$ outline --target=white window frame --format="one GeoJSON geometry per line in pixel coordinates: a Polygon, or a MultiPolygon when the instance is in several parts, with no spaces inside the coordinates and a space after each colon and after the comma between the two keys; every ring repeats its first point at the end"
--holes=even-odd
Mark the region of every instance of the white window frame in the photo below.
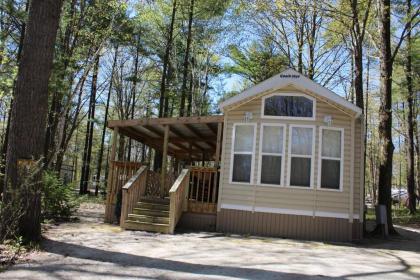
{"type": "Polygon", "coordinates": [[[261,118],[268,119],[273,119],[294,120],[316,120],[316,98],[313,97],[306,94],[294,92],[276,92],[278,93],[273,93],[265,96],[262,98],[261,111],[261,118]],[[265,101],[268,97],[269,98],[275,96],[298,96],[307,98],[313,101],[313,116],[311,117],[303,117],[283,116],[272,116],[266,115],[264,114],[265,110],[265,101]]]}
{"type": "Polygon", "coordinates": [[[260,130],[259,154],[258,171],[258,177],[257,184],[261,186],[278,187],[284,187],[284,175],[285,157],[286,153],[285,151],[286,129],[286,125],[284,124],[270,123],[261,123],[260,130]],[[262,158],[263,155],[281,156],[282,157],[281,161],[280,180],[280,185],[273,184],[269,184],[261,183],[262,158]],[[279,127],[283,127],[283,134],[282,153],[270,153],[262,152],[263,140],[263,133],[264,129],[262,129],[266,126],[279,127]]]}
{"type": "Polygon", "coordinates": [[[247,185],[251,185],[253,184],[254,176],[255,154],[256,142],[256,133],[257,123],[234,123],[232,129],[232,133],[231,154],[230,169],[229,182],[230,184],[247,185]],[[250,181],[249,183],[245,182],[234,182],[233,179],[233,169],[234,155],[237,154],[251,155],[251,168],[250,181]],[[235,139],[236,129],[237,126],[253,126],[253,138],[254,136],[253,143],[252,152],[234,152],[235,139]]]}
{"type": "Polygon", "coordinates": [[[341,192],[343,191],[343,183],[344,161],[344,140],[345,132],[344,128],[334,127],[324,126],[320,126],[319,129],[319,140],[318,163],[318,176],[317,189],[320,190],[324,191],[341,192]],[[340,160],[340,178],[339,189],[336,189],[322,188],[321,184],[322,164],[322,159],[333,160],[340,160]],[[322,156],[322,131],[324,130],[331,130],[340,131],[341,135],[341,142],[340,153],[341,157],[339,158],[322,156]]]}
{"type": "Polygon", "coordinates": [[[314,189],[314,174],[315,152],[315,144],[316,130],[316,126],[314,125],[307,125],[291,124],[288,131],[289,135],[288,150],[288,162],[287,183],[287,187],[290,188],[307,189],[309,190],[314,189]],[[291,161],[292,157],[309,158],[311,159],[310,181],[310,185],[309,187],[305,186],[298,186],[292,185],[290,184],[291,174],[291,161]],[[292,154],[292,137],[293,133],[292,132],[293,128],[312,128],[312,152],[311,156],[307,156],[299,155],[292,154]]]}

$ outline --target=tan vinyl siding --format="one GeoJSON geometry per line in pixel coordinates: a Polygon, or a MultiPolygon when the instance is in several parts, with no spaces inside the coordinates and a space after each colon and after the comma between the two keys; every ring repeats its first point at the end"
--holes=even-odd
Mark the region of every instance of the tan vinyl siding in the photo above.
{"type": "MultiPolygon", "coordinates": [[[[316,103],[316,121],[265,119],[261,119],[261,96],[224,113],[226,124],[225,128],[224,151],[222,156],[223,164],[223,174],[221,178],[221,194],[219,203],[252,207],[280,208],[313,211],[312,210],[345,214],[349,214],[350,186],[351,131],[351,117],[335,106],[317,98],[316,103]],[[332,127],[344,128],[344,148],[343,191],[327,191],[314,188],[310,189],[283,187],[269,187],[256,185],[258,178],[260,129],[262,123],[278,123],[287,125],[284,136],[285,146],[284,172],[281,179],[285,185],[289,171],[288,160],[289,153],[288,149],[289,133],[289,126],[293,124],[315,125],[315,137],[314,166],[312,184],[317,186],[318,182],[319,134],[319,126],[325,126],[324,119],[326,115],[332,116],[332,127]],[[231,169],[232,130],[234,123],[244,123],[244,112],[251,112],[253,117],[250,123],[257,123],[255,139],[256,142],[252,184],[229,184],[231,169]]],[[[361,184],[360,180],[361,148],[361,125],[357,120],[354,137],[355,143],[354,206],[353,213],[358,215],[360,206],[360,194],[361,184]]],[[[282,91],[291,92],[292,88],[282,91]]]]}

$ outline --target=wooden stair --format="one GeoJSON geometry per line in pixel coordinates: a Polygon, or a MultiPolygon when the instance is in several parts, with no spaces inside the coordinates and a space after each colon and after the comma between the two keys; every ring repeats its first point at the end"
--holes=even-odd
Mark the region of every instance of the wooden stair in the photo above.
{"type": "Polygon", "coordinates": [[[141,198],[134,209],[133,208],[133,213],[128,214],[128,218],[125,222],[125,229],[146,231],[164,233],[169,233],[169,210],[170,200],[166,198],[165,199],[157,198],[141,198]]]}

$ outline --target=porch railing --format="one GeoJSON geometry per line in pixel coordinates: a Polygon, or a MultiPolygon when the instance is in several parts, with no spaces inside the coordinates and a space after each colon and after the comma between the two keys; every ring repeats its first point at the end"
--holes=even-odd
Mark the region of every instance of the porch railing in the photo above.
{"type": "Polygon", "coordinates": [[[109,223],[113,223],[116,219],[115,211],[115,207],[118,193],[129,179],[133,177],[136,172],[141,167],[141,163],[135,162],[111,161],[110,163],[109,170],[107,186],[107,200],[105,214],[105,221],[109,223]]]}
{"type": "Polygon", "coordinates": [[[191,167],[190,184],[188,207],[188,212],[205,213],[216,213],[217,203],[217,195],[219,180],[218,172],[217,168],[209,167],[191,167]]]}
{"type": "Polygon", "coordinates": [[[129,179],[127,183],[123,186],[122,191],[122,205],[120,221],[120,226],[125,229],[125,223],[128,217],[128,214],[132,212],[136,204],[145,193],[146,189],[147,171],[147,166],[142,166],[131,179],[129,179]]]}
{"type": "Polygon", "coordinates": [[[188,169],[183,169],[181,173],[178,177],[169,191],[170,201],[169,227],[169,233],[174,233],[175,228],[178,222],[181,217],[183,212],[187,210],[189,184],[190,172],[188,169]]]}

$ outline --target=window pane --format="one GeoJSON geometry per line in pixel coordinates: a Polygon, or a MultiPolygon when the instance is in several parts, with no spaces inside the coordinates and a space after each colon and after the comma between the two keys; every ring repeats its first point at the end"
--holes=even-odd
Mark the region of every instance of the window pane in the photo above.
{"type": "Polygon", "coordinates": [[[269,153],[282,153],[283,139],[283,127],[273,126],[263,126],[263,139],[262,152],[269,153]]]}
{"type": "Polygon", "coordinates": [[[235,127],[235,136],[234,151],[237,152],[252,152],[254,137],[254,126],[248,125],[239,125],[235,127]]]}
{"type": "Polygon", "coordinates": [[[335,189],[339,189],[340,183],[340,161],[338,160],[327,160],[323,159],[322,161],[321,182],[321,186],[322,188],[335,189]]]}
{"type": "Polygon", "coordinates": [[[280,156],[271,156],[263,155],[262,157],[261,170],[261,183],[266,184],[271,184],[280,185],[281,171],[281,161],[282,157],[280,156]]]}
{"type": "Polygon", "coordinates": [[[290,185],[293,186],[303,186],[310,187],[311,167],[311,159],[305,158],[298,158],[292,157],[291,161],[290,180],[290,185]]]}
{"type": "Polygon", "coordinates": [[[309,99],[302,96],[273,96],[266,99],[265,98],[264,115],[271,116],[277,116],[300,117],[309,117],[309,118],[313,116],[313,101],[309,99]]]}
{"type": "Polygon", "coordinates": [[[340,158],[341,156],[341,131],[325,129],[323,129],[322,132],[322,156],[329,157],[333,157],[340,158]]]}
{"type": "Polygon", "coordinates": [[[234,154],[233,168],[232,181],[235,182],[244,182],[249,183],[250,181],[251,169],[251,165],[252,157],[253,156],[249,155],[236,154],[235,156],[234,154]]]}
{"type": "Polygon", "coordinates": [[[292,154],[303,155],[312,155],[312,139],[313,135],[312,128],[294,127],[292,129],[292,154]]]}

